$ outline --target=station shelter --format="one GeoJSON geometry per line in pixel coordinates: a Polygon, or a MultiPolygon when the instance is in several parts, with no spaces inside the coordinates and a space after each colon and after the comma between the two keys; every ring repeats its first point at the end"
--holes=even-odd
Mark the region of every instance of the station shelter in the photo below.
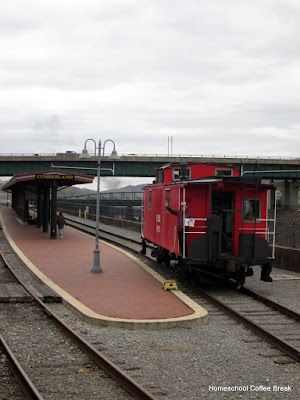
{"type": "Polygon", "coordinates": [[[50,239],[56,239],[57,235],[57,191],[72,185],[93,183],[94,176],[76,173],[71,173],[61,170],[49,170],[20,174],[16,174],[3,186],[2,190],[11,192],[12,198],[12,207],[16,212],[18,218],[25,224],[35,223],[38,228],[42,228],[43,232],[47,233],[50,225],[50,239]],[[32,211],[34,206],[36,218],[32,218],[32,211]]]}

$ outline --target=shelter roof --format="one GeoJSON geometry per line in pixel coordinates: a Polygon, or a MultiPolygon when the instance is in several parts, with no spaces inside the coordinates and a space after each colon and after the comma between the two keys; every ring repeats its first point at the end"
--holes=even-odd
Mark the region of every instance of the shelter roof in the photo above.
{"type": "Polygon", "coordinates": [[[45,185],[51,185],[55,181],[58,186],[70,186],[80,184],[85,184],[92,183],[94,179],[94,176],[77,173],[71,173],[66,171],[60,170],[49,170],[45,171],[40,171],[20,174],[16,174],[3,186],[2,190],[10,190],[18,184],[26,182],[32,185],[33,184],[43,183],[45,185]]]}

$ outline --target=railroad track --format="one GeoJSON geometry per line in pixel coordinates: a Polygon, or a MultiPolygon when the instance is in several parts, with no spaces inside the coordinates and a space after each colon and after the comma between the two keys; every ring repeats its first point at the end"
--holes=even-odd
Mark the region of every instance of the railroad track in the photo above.
{"type": "MultiPolygon", "coordinates": [[[[188,295],[192,297],[194,301],[200,302],[198,296],[208,301],[224,313],[238,322],[266,341],[296,362],[300,362],[300,314],[281,305],[274,301],[248,289],[243,288],[239,291],[234,290],[223,285],[219,294],[216,294],[220,287],[210,283],[211,289],[207,290],[179,284],[179,288],[188,295]]],[[[101,237],[125,248],[138,254],[141,249],[141,241],[130,237],[124,238],[123,236],[102,229],[98,232],[101,237]]],[[[68,217],[68,223],[74,227],[93,235],[96,229],[90,225],[87,229],[85,222],[74,221],[68,217]]],[[[153,268],[157,268],[153,259],[148,258],[153,268]]],[[[160,273],[162,267],[158,267],[160,273]]]]}
{"type": "MultiPolygon", "coordinates": [[[[134,252],[139,253],[141,249],[142,242],[141,238],[139,239],[136,238],[136,234],[131,234],[131,232],[127,230],[128,234],[126,238],[124,235],[118,234],[109,229],[109,226],[106,230],[100,227],[99,230],[99,237],[110,242],[115,243],[125,248],[134,252]]],[[[76,219],[72,219],[71,216],[66,216],[65,214],[65,219],[68,225],[85,233],[95,236],[95,226],[93,225],[93,221],[86,220],[80,221],[76,219]]],[[[152,246],[148,244],[148,248],[152,249],[152,246]]]]}
{"type": "MultiPolygon", "coordinates": [[[[122,246],[129,248],[138,254],[141,248],[140,241],[136,239],[130,238],[122,239],[115,236],[113,239],[110,234],[106,233],[105,240],[109,240],[116,243],[123,240],[122,246]],[[124,243],[127,242],[127,244],[124,243]]],[[[87,358],[82,361],[83,368],[79,368],[76,372],[77,380],[81,379],[84,375],[89,374],[96,374],[95,367],[91,366],[90,362],[87,358]],[[77,371],[83,370],[81,373],[77,371]]],[[[180,283],[179,288],[198,301],[203,304],[203,298],[200,293],[191,286],[180,283]]],[[[174,274],[171,270],[156,264],[152,259],[148,259],[147,262],[149,264],[159,272],[168,276],[172,276],[174,280],[174,274]]],[[[55,369],[60,370],[66,368],[64,362],[59,359],[57,367],[55,367],[55,363],[51,364],[51,369],[55,369]]],[[[65,350],[64,352],[69,352],[73,353],[75,350],[74,344],[71,344],[69,350],[65,350]]],[[[229,296],[232,300],[237,293],[240,293],[231,290],[229,296]]],[[[122,397],[122,394],[116,397],[110,396],[110,399],[116,398],[120,399],[125,398],[130,398],[125,395],[127,397],[122,397]]],[[[211,315],[221,315],[223,312],[216,311],[212,311],[211,315]]],[[[19,315],[24,314],[24,310],[22,313],[20,310],[22,305],[18,305],[17,310],[19,315]]],[[[45,333],[40,335],[41,337],[49,335],[50,329],[45,333]]],[[[11,307],[11,312],[15,313],[14,307],[11,307]]],[[[93,234],[93,229],[89,228],[90,232],[88,233],[93,234]]],[[[62,341],[66,341],[66,337],[59,339],[62,341]]],[[[65,374],[64,378],[65,381],[69,381],[65,374]]],[[[218,296],[220,297],[224,295],[224,291],[218,296]]],[[[49,360],[48,358],[48,369],[50,369],[49,360]]],[[[78,394],[77,398],[75,395],[76,400],[80,398],[78,394]]],[[[84,225],[80,229],[85,230],[84,225]]],[[[212,285],[211,291],[215,291],[212,285]]],[[[215,306],[211,306],[212,309],[215,310],[215,306]]],[[[31,366],[29,366],[29,370],[33,370],[31,366]]],[[[140,258],[146,260],[146,259],[139,255],[140,258]]],[[[71,225],[71,221],[68,221],[69,225],[71,225]]],[[[27,353],[28,355],[28,350],[25,354],[25,358],[27,353]]],[[[31,310],[28,306],[26,309],[31,310]]],[[[247,304],[248,304],[248,300],[245,300],[247,304]]],[[[62,398],[66,399],[69,397],[64,397],[62,398]]],[[[0,311],[0,316],[1,320],[2,320],[1,315],[0,311]]],[[[41,350],[36,353],[44,351],[41,350]]],[[[90,398],[94,398],[91,395],[90,398]]],[[[241,303],[240,300],[237,301],[241,303]]],[[[55,386],[56,383],[52,385],[55,386]]],[[[27,362],[25,359],[25,363],[27,362]]],[[[227,301],[224,302],[227,303],[227,301]]],[[[121,235],[116,235],[119,236],[121,235]]],[[[31,341],[31,336],[30,339],[31,341]]],[[[107,382],[107,377],[106,380],[107,382]]],[[[148,386],[151,387],[153,386],[148,386]]],[[[104,398],[106,397],[101,397],[104,398]]]]}
{"type": "Polygon", "coordinates": [[[22,398],[25,395],[27,399],[42,399],[36,391],[34,386],[29,378],[18,362],[2,335],[0,333],[0,355],[1,359],[0,366],[0,374],[1,378],[0,387],[0,394],[1,398],[13,400],[22,398]]]}
{"type": "Polygon", "coordinates": [[[226,289],[217,295],[205,290],[197,289],[198,294],[215,306],[220,310],[275,347],[296,362],[300,363],[300,349],[299,345],[300,333],[300,314],[281,305],[265,297],[246,288],[242,288],[241,291],[235,293],[234,299],[231,291],[226,289]]]}
{"type": "Polygon", "coordinates": [[[7,277],[10,273],[15,278],[9,277],[5,278],[11,282],[15,280],[28,291],[32,301],[23,303],[13,302],[0,304],[0,338],[2,351],[11,366],[14,374],[23,392],[28,399],[45,399],[49,398],[78,399],[94,398],[109,399],[123,399],[156,400],[155,397],[125,373],[107,357],[81,337],[52,312],[35,294],[29,287],[16,277],[4,254],[0,251],[0,265],[7,277]]]}

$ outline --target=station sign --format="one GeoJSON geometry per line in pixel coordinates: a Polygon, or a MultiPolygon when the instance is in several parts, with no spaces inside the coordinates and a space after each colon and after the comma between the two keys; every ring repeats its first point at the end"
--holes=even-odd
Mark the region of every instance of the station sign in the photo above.
{"type": "Polygon", "coordinates": [[[37,174],[36,177],[36,179],[45,180],[74,180],[74,175],[70,175],[68,174],[64,175],[60,174],[37,174]]]}

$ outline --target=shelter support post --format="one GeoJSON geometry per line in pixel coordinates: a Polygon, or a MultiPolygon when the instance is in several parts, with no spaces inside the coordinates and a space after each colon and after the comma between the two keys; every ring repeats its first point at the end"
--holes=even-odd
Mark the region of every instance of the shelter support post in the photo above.
{"type": "Polygon", "coordinates": [[[56,224],[57,218],[56,219],[57,213],[57,187],[56,182],[53,182],[53,184],[51,187],[51,219],[50,223],[51,227],[50,238],[52,239],[56,239],[57,237],[57,228],[56,224]]]}
{"type": "Polygon", "coordinates": [[[43,227],[43,232],[46,233],[48,232],[49,214],[49,202],[50,192],[49,187],[44,187],[46,188],[43,188],[42,206],[43,212],[43,223],[42,221],[43,227]]]}
{"type": "Polygon", "coordinates": [[[42,222],[43,210],[42,205],[43,207],[42,198],[42,191],[40,186],[38,186],[37,193],[37,217],[36,224],[37,228],[41,228],[42,226],[42,222]]]}

